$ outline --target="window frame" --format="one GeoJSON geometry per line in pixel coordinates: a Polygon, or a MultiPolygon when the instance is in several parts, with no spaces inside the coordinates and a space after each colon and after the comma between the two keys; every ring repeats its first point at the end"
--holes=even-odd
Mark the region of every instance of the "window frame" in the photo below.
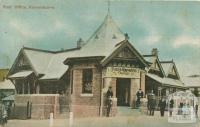
{"type": "Polygon", "coordinates": [[[87,69],[83,69],[82,72],[82,93],[80,94],[92,94],[93,92],[93,69],[91,68],[85,68],[87,69]],[[88,88],[85,88],[87,83],[88,84],[89,84],[88,88]],[[86,90],[89,89],[91,90],[86,90]]]}

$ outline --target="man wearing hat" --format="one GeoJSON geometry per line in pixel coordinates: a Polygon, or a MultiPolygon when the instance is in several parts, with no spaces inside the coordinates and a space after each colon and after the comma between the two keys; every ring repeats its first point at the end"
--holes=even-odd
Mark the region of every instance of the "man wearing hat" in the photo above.
{"type": "Polygon", "coordinates": [[[113,93],[112,88],[110,85],[109,88],[106,94],[107,100],[107,117],[111,116],[110,115],[110,113],[112,105],[112,99],[111,98],[113,97],[113,93]]]}
{"type": "Polygon", "coordinates": [[[136,107],[139,107],[141,103],[140,99],[143,98],[143,90],[142,92],[141,88],[137,91],[136,95],[137,97],[136,105],[137,103],[136,107]]]}

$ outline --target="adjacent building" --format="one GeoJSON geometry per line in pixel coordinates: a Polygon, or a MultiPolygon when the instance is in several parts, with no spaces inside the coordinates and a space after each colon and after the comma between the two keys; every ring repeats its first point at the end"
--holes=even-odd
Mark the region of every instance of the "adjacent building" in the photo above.
{"type": "Polygon", "coordinates": [[[196,74],[198,75],[194,75],[186,76],[184,77],[183,81],[185,84],[187,88],[190,88],[188,89],[192,91],[194,95],[199,97],[200,95],[200,75],[196,74]]]}
{"type": "Polygon", "coordinates": [[[15,87],[13,83],[9,80],[7,80],[5,79],[7,74],[9,70],[10,69],[0,69],[0,99],[1,99],[10,95],[16,94],[15,93],[15,87]]]}

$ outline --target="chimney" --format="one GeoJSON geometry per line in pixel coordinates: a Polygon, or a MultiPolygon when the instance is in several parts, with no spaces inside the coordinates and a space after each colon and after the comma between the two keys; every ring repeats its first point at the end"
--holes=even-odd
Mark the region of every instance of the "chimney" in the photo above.
{"type": "Polygon", "coordinates": [[[158,52],[157,48],[153,48],[152,51],[152,55],[157,56],[158,56],[158,52]]]}
{"type": "Polygon", "coordinates": [[[125,40],[129,40],[129,36],[128,33],[125,33],[124,36],[125,36],[125,40]]]}
{"type": "Polygon", "coordinates": [[[84,40],[83,42],[82,38],[79,38],[78,42],[77,40],[77,48],[81,48],[84,44],[84,40]]]}

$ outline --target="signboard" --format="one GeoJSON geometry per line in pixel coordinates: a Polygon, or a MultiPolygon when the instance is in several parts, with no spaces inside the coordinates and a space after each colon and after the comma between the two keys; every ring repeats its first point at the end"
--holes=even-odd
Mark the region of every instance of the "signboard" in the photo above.
{"type": "Polygon", "coordinates": [[[104,72],[104,77],[114,77],[129,78],[140,78],[140,69],[136,68],[124,67],[107,67],[104,72]]]}

